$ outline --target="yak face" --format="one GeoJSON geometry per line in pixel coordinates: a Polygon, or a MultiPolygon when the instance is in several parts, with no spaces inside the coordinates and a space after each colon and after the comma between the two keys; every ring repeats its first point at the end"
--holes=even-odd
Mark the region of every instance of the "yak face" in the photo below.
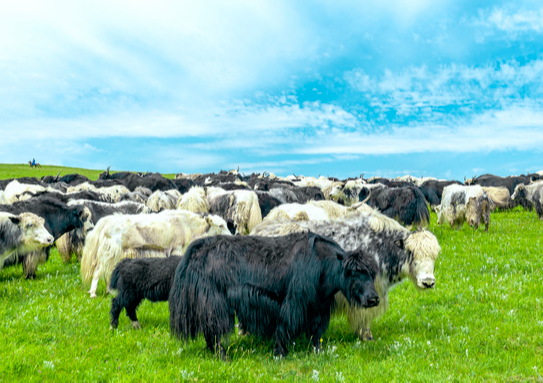
{"type": "Polygon", "coordinates": [[[352,252],[348,252],[342,262],[344,272],[345,284],[342,291],[349,303],[363,307],[373,307],[379,305],[379,297],[375,289],[374,281],[378,272],[378,265],[376,260],[372,257],[364,253],[359,249],[352,252]]]}
{"type": "Polygon", "coordinates": [[[87,207],[84,207],[82,212],[81,215],[81,221],[83,222],[82,231],[85,235],[94,228],[94,225],[92,219],[92,215],[90,211],[87,207]]]}
{"type": "Polygon", "coordinates": [[[44,228],[45,220],[31,213],[23,213],[18,217],[12,217],[12,222],[20,227],[22,232],[22,245],[21,250],[30,251],[53,245],[54,237],[44,228]]]}
{"type": "Polygon", "coordinates": [[[511,197],[512,201],[513,200],[521,198],[526,198],[526,191],[525,186],[524,184],[520,184],[516,186],[513,194],[511,197]]]}
{"type": "Polygon", "coordinates": [[[410,278],[411,278],[416,287],[423,290],[433,288],[435,285],[435,279],[434,272],[436,260],[441,249],[436,237],[429,230],[419,230],[421,231],[411,232],[405,243],[405,247],[413,256],[409,269],[410,278]]]}

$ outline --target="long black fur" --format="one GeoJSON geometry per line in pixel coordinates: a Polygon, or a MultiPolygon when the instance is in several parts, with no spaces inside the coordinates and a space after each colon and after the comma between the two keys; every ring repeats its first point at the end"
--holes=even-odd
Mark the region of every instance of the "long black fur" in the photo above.
{"type": "Polygon", "coordinates": [[[111,326],[117,329],[120,312],[125,308],[128,317],[131,319],[133,327],[140,328],[140,325],[136,315],[136,309],[143,299],[147,299],[153,302],[162,301],[167,301],[175,272],[178,265],[182,258],[179,256],[171,256],[166,258],[153,258],[123,259],[115,268],[112,273],[109,288],[118,290],[117,296],[113,299],[110,313],[111,317],[111,326]]]}
{"type": "Polygon", "coordinates": [[[273,337],[275,341],[275,353],[284,357],[287,353],[287,345],[302,332],[310,337],[315,348],[320,348],[320,339],[328,326],[335,293],[341,290],[349,301],[367,307],[378,305],[378,297],[373,284],[378,268],[376,260],[360,251],[345,253],[337,243],[325,237],[312,233],[296,233],[281,237],[272,238],[254,236],[244,237],[216,236],[196,240],[190,245],[176,271],[169,297],[170,317],[170,327],[173,334],[186,340],[203,333],[209,350],[215,351],[221,358],[226,358],[226,352],[220,340],[234,329],[235,315],[249,333],[265,337],[273,337]]]}
{"type": "Polygon", "coordinates": [[[398,220],[402,225],[427,225],[430,217],[428,206],[425,198],[421,191],[416,186],[406,186],[404,187],[394,187],[376,188],[372,189],[369,201],[367,203],[371,206],[376,208],[388,217],[398,220]]]}

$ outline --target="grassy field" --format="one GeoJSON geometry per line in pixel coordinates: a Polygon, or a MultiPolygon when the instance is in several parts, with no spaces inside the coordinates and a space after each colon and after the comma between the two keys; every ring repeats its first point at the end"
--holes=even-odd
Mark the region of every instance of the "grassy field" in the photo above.
{"type": "MultiPolygon", "coordinates": [[[[20,266],[0,270],[0,381],[271,381],[275,380],[337,382],[366,381],[543,381],[543,243],[541,234],[543,225],[534,213],[517,210],[492,213],[489,232],[475,231],[466,225],[459,232],[437,224],[433,213],[430,228],[438,238],[443,250],[436,264],[436,289],[426,292],[417,291],[408,280],[390,292],[390,309],[386,315],[374,323],[372,331],[376,341],[365,343],[359,342],[342,317],[334,317],[323,339],[324,353],[314,355],[306,339],[298,339],[286,359],[274,359],[272,342],[251,337],[232,336],[228,352],[233,362],[223,363],[206,350],[203,338],[185,344],[170,335],[167,303],[143,302],[138,311],[142,331],[132,330],[129,319],[122,313],[118,330],[112,331],[109,326],[110,296],[105,296],[105,286],[102,281],[96,299],[90,300],[79,276],[79,264],[74,260],[68,264],[63,263],[55,249],[48,263],[39,267],[36,281],[23,280],[20,266]]],[[[78,172],[95,179],[100,171],[45,167],[35,171],[27,166],[0,165],[0,178],[78,172]]]]}

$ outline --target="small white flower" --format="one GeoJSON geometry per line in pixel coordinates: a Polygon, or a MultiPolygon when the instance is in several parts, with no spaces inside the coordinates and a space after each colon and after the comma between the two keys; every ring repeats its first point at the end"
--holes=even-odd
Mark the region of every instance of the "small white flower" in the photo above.
{"type": "Polygon", "coordinates": [[[317,381],[318,383],[319,379],[319,371],[315,370],[313,370],[312,375],[312,380],[317,381]]]}

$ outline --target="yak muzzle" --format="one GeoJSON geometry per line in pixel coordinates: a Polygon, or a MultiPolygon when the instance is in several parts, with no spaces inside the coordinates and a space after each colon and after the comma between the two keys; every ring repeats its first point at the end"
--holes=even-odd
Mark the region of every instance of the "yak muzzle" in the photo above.
{"type": "Polygon", "coordinates": [[[418,283],[417,283],[420,288],[425,289],[429,289],[434,288],[435,284],[435,278],[424,278],[426,279],[419,280],[418,283]]]}

